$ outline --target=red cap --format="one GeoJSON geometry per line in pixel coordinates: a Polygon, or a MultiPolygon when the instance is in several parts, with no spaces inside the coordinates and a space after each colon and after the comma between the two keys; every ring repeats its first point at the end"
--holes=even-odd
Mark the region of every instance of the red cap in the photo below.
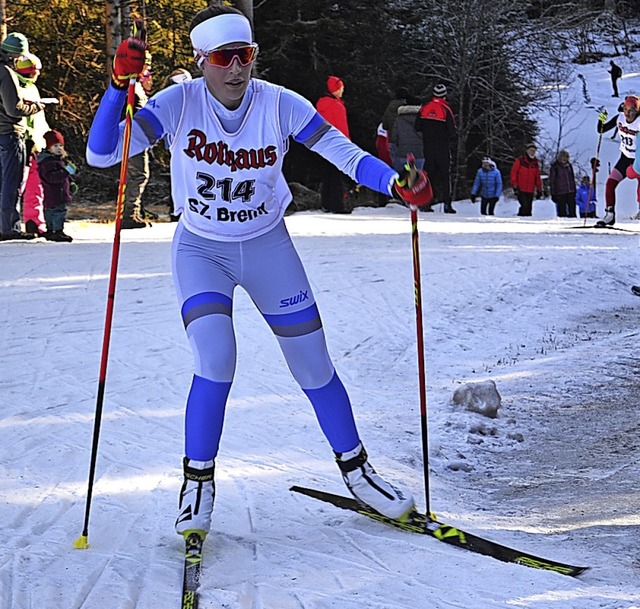
{"type": "Polygon", "coordinates": [[[56,144],[60,144],[64,145],[64,137],[59,131],[55,130],[51,130],[44,134],[44,138],[46,143],[46,147],[49,148],[56,144]]]}
{"type": "Polygon", "coordinates": [[[335,76],[329,76],[327,80],[327,88],[330,93],[334,93],[344,86],[343,81],[339,78],[335,76]]]}

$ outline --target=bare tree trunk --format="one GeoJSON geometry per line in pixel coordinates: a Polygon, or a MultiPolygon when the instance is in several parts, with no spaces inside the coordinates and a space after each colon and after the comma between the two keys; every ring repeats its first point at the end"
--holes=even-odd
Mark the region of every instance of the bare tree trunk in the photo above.
{"type": "Polygon", "coordinates": [[[130,35],[130,27],[131,23],[130,12],[130,3],[126,0],[106,0],[106,43],[107,61],[106,70],[107,78],[110,78],[112,64],[117,49],[120,43],[130,35]]]}
{"type": "Polygon", "coordinates": [[[3,41],[5,37],[6,39],[7,31],[6,8],[6,4],[5,0],[0,0],[0,37],[3,41]]]}
{"type": "Polygon", "coordinates": [[[117,5],[119,0],[106,0],[105,9],[106,9],[105,22],[105,35],[107,59],[105,69],[108,80],[110,77],[112,64],[118,44],[119,20],[119,13],[117,5]]]}

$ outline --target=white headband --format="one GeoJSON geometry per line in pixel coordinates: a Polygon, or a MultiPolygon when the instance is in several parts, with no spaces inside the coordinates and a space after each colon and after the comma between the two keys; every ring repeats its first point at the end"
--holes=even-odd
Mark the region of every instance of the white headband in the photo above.
{"type": "MultiPolygon", "coordinates": [[[[209,52],[231,43],[240,42],[252,44],[252,35],[250,21],[243,15],[232,13],[225,13],[206,20],[194,27],[190,34],[190,36],[196,59],[209,52]]],[[[203,61],[199,60],[198,65],[203,61]]]]}

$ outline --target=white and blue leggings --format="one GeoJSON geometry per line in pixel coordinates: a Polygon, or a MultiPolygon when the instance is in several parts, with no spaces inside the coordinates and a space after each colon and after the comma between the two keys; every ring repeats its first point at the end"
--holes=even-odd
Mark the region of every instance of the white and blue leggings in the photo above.
{"type": "Polygon", "coordinates": [[[173,275],[183,321],[195,360],[194,376],[187,401],[185,421],[185,454],[190,459],[205,461],[217,457],[226,404],[236,367],[236,343],[232,319],[233,295],[236,285],[244,288],[266,320],[277,339],[291,372],[312,404],[322,431],[335,452],[347,452],[356,447],[359,439],[348,395],[334,368],[328,353],[320,316],[305,271],[282,220],[273,230],[256,238],[240,242],[215,241],[195,235],[179,224],[174,238],[172,252],[173,275]]]}

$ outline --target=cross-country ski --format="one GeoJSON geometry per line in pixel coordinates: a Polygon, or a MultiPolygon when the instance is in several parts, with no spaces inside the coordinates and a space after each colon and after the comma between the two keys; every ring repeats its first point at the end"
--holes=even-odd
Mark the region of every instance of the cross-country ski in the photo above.
{"type": "Polygon", "coordinates": [[[352,511],[377,521],[407,532],[428,535],[445,543],[473,552],[494,558],[498,560],[572,576],[577,576],[586,571],[588,567],[580,567],[559,562],[533,555],[507,547],[490,540],[485,539],[438,521],[437,518],[414,511],[409,514],[403,519],[391,519],[362,504],[351,498],[313,489],[293,485],[290,490],[328,503],[342,509],[352,511]]]}

